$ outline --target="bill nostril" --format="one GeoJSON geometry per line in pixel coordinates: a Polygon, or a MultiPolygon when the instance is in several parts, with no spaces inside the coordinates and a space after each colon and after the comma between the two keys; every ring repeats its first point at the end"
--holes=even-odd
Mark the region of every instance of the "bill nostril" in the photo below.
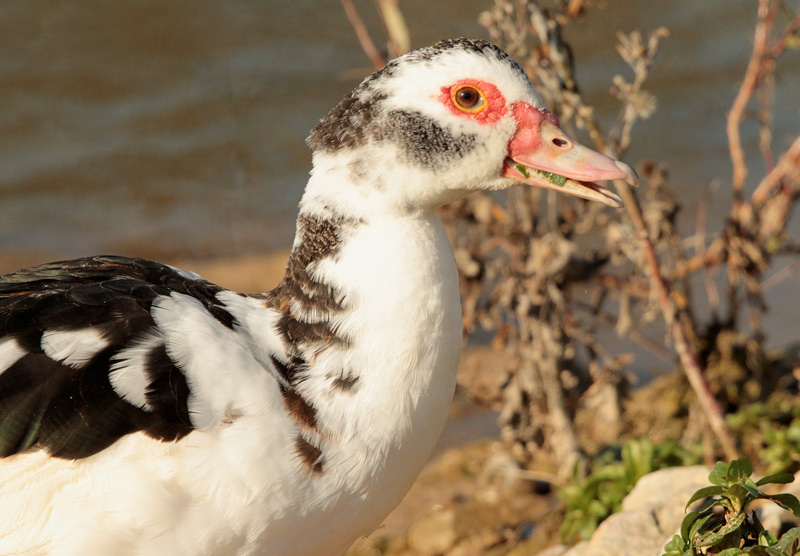
{"type": "Polygon", "coordinates": [[[558,147],[563,147],[568,145],[568,141],[565,140],[560,138],[553,138],[552,141],[553,144],[558,147]]]}

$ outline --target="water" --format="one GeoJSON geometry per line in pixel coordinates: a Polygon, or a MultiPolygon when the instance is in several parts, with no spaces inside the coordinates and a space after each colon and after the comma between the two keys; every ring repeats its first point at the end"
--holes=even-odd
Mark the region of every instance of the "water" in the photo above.
{"type": "MultiPolygon", "coordinates": [[[[311,126],[370,70],[338,2],[246,0],[156,1],[93,0],[77,3],[52,0],[0,3],[0,199],[0,253],[41,253],[42,260],[102,253],[170,257],[212,257],[256,253],[288,247],[292,239],[296,209],[310,166],[310,155],[303,142],[311,126]]],[[[731,177],[723,122],[750,54],[755,4],[751,2],[662,0],[638,4],[635,11],[623,0],[608,0],[601,17],[580,24],[573,36],[580,80],[606,126],[614,120],[617,103],[607,92],[611,72],[630,75],[613,49],[615,30],[651,29],[665,24],[673,34],[664,43],[649,88],[659,97],[659,112],[637,127],[627,161],[634,163],[648,157],[668,163],[672,185],[685,204],[685,229],[692,230],[694,209],[711,181],[719,178],[723,193],[731,177]]],[[[401,3],[416,47],[452,36],[487,37],[475,19],[490,1],[430,2],[410,0],[401,3]]],[[[800,59],[791,55],[779,63],[775,145],[781,151],[799,132],[800,59]]],[[[795,275],[770,292],[772,338],[778,345],[797,339],[796,302],[800,281],[795,275]]],[[[752,154],[750,188],[764,171],[756,149],[757,127],[750,122],[743,127],[744,144],[752,154]]],[[[721,192],[712,207],[712,230],[728,211],[727,197],[721,192]]],[[[361,12],[372,29],[381,29],[371,2],[360,2],[361,12]]]]}

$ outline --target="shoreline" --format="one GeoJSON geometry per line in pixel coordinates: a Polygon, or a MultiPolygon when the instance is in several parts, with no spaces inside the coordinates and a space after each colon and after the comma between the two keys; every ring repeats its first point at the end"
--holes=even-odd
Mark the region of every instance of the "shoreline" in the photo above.
{"type": "MultiPolygon", "coordinates": [[[[268,291],[275,287],[282,278],[289,254],[289,248],[263,254],[241,255],[229,257],[186,257],[182,256],[172,257],[143,257],[162,263],[171,265],[180,269],[197,273],[207,280],[230,290],[245,293],[259,293],[268,291]]],[[[24,268],[29,268],[37,265],[74,257],[42,252],[26,252],[3,249],[0,253],[0,275],[8,274],[24,268]]]]}

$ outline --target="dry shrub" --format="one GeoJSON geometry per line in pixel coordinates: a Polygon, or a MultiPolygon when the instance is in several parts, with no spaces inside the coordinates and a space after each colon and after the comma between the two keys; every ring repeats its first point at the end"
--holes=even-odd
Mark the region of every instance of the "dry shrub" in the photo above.
{"type": "MultiPolygon", "coordinates": [[[[585,461],[585,452],[617,438],[621,430],[630,355],[609,352],[597,338],[597,330],[614,326],[616,333],[679,365],[694,393],[695,409],[707,434],[707,457],[715,457],[720,450],[732,460],[740,451],[724,420],[725,410],[766,393],[771,383],[763,348],[762,320],[767,310],[763,300],[763,275],[778,254],[798,254],[800,245],[788,232],[787,223],[800,193],[800,136],[785,153],[776,156],[770,147],[773,75],[777,58],[797,41],[800,12],[792,13],[778,0],[759,0],[753,54],[726,123],[733,170],[730,216],[720,230],[705,230],[705,206],[698,207],[695,239],[681,237],[676,228],[681,202],[671,190],[664,163],[642,160],[638,165],[642,186],[637,195],[624,182],[615,184],[626,205],[623,212],[531,188],[515,188],[505,193],[474,195],[441,211],[450,230],[460,271],[465,334],[490,333],[493,347],[505,355],[505,385],[501,393],[503,435],[521,461],[543,448],[552,449],[566,474],[585,461]],[[742,193],[747,170],[738,130],[754,98],[758,103],[762,155],[769,170],[749,197],[742,193]],[[708,368],[719,369],[721,361],[733,362],[739,371],[732,377],[708,376],[708,368]],[[706,313],[698,314],[692,295],[706,295],[711,302],[706,313]],[[700,273],[706,291],[693,293],[689,282],[700,273]],[[651,324],[662,325],[662,337],[647,337],[643,331],[651,324]],[[576,421],[592,425],[590,433],[578,435],[576,421]],[[753,376],[761,387],[753,389],[753,376]]],[[[609,76],[609,90],[621,102],[617,119],[609,129],[603,129],[590,102],[582,94],[568,41],[570,26],[577,18],[594,17],[600,9],[588,0],[498,0],[479,18],[494,41],[521,62],[549,107],[567,129],[585,129],[597,149],[617,158],[624,157],[638,122],[647,119],[657,108],[656,99],[644,86],[668,30],[661,28],[645,33],[618,34],[618,52],[631,69],[632,77],[609,76]]]]}

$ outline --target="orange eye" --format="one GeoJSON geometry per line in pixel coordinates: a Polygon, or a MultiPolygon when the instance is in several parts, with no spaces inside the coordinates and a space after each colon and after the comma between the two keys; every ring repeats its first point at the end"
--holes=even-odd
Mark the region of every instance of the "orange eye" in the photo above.
{"type": "Polygon", "coordinates": [[[454,89],[452,93],[452,100],[454,105],[461,111],[474,114],[482,112],[487,106],[486,98],[483,92],[477,88],[471,85],[464,85],[454,89]]]}

